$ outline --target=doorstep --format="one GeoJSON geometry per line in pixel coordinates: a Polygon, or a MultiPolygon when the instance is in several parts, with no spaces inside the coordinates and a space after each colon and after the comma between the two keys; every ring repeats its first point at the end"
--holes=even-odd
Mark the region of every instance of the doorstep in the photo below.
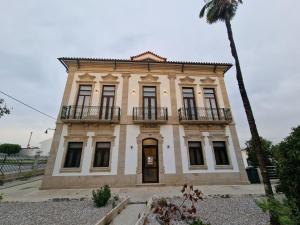
{"type": "Polygon", "coordinates": [[[143,183],[141,184],[136,184],[136,187],[155,187],[166,186],[166,184],[164,183],[143,183]]]}

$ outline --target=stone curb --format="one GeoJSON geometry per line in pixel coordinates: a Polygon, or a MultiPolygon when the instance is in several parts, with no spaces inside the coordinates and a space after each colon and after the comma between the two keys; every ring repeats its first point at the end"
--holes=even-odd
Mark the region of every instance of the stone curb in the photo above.
{"type": "Polygon", "coordinates": [[[140,216],[140,217],[136,223],[134,224],[137,225],[144,225],[145,219],[148,215],[150,211],[150,210],[153,200],[154,197],[158,197],[157,196],[153,196],[147,201],[146,208],[142,213],[140,216]]]}
{"type": "Polygon", "coordinates": [[[114,208],[109,212],[101,219],[94,224],[96,225],[106,225],[108,224],[127,206],[129,202],[129,197],[128,197],[122,201],[119,205],[114,208]]]}

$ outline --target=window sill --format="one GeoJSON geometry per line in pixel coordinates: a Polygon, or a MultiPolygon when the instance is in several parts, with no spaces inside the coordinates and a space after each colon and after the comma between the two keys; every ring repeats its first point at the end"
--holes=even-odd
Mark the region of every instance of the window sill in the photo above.
{"type": "Polygon", "coordinates": [[[111,172],[111,168],[109,167],[92,167],[90,170],[90,172],[111,172]]]}
{"type": "Polygon", "coordinates": [[[207,169],[208,168],[207,165],[189,165],[189,170],[194,170],[203,169],[207,169]]]}
{"type": "Polygon", "coordinates": [[[81,168],[61,168],[60,171],[61,173],[68,172],[81,172],[81,168]]]}
{"type": "Polygon", "coordinates": [[[215,169],[233,169],[233,166],[231,165],[217,165],[216,164],[215,169]]]}

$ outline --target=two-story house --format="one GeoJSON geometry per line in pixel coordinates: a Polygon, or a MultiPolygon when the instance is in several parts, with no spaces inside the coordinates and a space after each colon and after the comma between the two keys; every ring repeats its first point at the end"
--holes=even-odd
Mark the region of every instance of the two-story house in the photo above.
{"type": "Polygon", "coordinates": [[[235,126],[224,81],[224,75],[232,65],[224,63],[183,62],[170,61],[151,52],[147,52],[127,59],[58,58],[67,71],[68,76],[45,175],[42,184],[43,189],[56,188],[98,187],[106,183],[114,187],[131,186],[147,184],[171,185],[192,184],[242,184],[248,182],[244,167],[235,126]]]}

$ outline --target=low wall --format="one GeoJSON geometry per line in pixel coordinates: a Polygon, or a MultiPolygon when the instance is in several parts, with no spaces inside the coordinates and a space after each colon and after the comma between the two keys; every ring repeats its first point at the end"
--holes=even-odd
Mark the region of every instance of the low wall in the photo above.
{"type": "Polygon", "coordinates": [[[37,169],[35,170],[30,171],[26,171],[19,173],[14,173],[2,175],[0,176],[0,180],[3,182],[7,182],[19,179],[26,178],[30,172],[33,175],[31,176],[36,176],[43,175],[45,171],[45,169],[37,169]]]}
{"type": "MultiPolygon", "coordinates": [[[[87,176],[44,176],[43,179],[41,189],[56,189],[79,188],[96,188],[103,185],[107,184],[111,187],[130,187],[137,186],[137,180],[136,175],[126,175],[120,176],[116,175],[96,176],[91,175],[87,176]]],[[[160,185],[173,186],[180,186],[184,184],[199,185],[232,185],[249,184],[249,181],[242,176],[239,172],[234,172],[232,173],[212,173],[184,174],[180,175],[176,174],[165,174],[163,178],[163,182],[159,183],[160,185]]]]}

